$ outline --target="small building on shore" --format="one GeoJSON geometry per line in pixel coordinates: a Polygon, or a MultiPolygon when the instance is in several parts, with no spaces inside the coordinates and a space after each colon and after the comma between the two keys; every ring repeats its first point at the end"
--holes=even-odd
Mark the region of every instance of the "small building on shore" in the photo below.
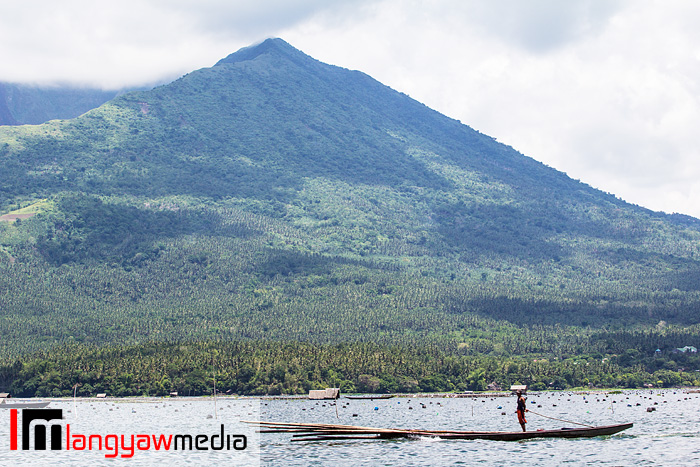
{"type": "Polygon", "coordinates": [[[327,388],[323,390],[310,390],[308,398],[311,400],[332,400],[340,398],[340,388],[327,388]]]}

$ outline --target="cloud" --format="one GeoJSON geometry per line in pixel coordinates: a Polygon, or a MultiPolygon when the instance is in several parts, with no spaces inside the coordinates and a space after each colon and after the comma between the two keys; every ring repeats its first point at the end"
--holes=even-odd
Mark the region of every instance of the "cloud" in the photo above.
{"type": "Polygon", "coordinates": [[[358,7],[367,2],[355,0],[273,0],[269,1],[183,0],[122,0],[118,2],[87,0],[28,0],[4,5],[0,23],[0,42],[14,46],[0,48],[0,62],[6,65],[0,69],[0,80],[37,83],[68,82],[105,87],[117,87],[135,85],[173,78],[197,68],[209,66],[239,48],[268,37],[285,28],[290,27],[317,14],[337,9],[358,7]]]}
{"type": "Polygon", "coordinates": [[[63,81],[106,86],[118,86],[131,80],[144,82],[156,79],[169,71],[161,67],[168,62],[168,53],[187,56],[193,52],[178,39],[178,33],[187,30],[187,24],[179,17],[167,11],[155,9],[150,3],[133,0],[116,2],[77,0],[58,2],[39,0],[29,0],[25,2],[16,2],[9,11],[4,11],[0,36],[2,43],[15,45],[0,49],[0,61],[14,65],[1,70],[0,79],[8,81],[28,81],[42,83],[63,81]]]}
{"type": "Polygon", "coordinates": [[[580,39],[588,35],[598,33],[605,28],[608,21],[621,5],[621,0],[532,0],[528,1],[516,0],[493,0],[486,2],[475,0],[468,0],[462,4],[463,14],[466,20],[483,32],[533,52],[546,52],[580,39]]]}
{"type": "Polygon", "coordinates": [[[260,1],[238,0],[231,1],[223,0],[151,0],[153,5],[189,19],[194,29],[200,33],[224,37],[238,38],[251,36],[266,37],[273,34],[281,29],[292,26],[313,16],[328,11],[336,11],[341,8],[350,7],[357,7],[368,2],[360,0],[274,0],[260,1]]]}

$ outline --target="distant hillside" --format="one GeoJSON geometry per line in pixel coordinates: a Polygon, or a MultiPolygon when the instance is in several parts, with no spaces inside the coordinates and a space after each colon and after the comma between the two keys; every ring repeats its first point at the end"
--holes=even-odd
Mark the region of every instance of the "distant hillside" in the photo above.
{"type": "Polygon", "coordinates": [[[71,119],[99,106],[124,92],[124,90],[104,90],[78,87],[56,86],[50,86],[44,87],[0,82],[0,125],[40,124],[55,119],[71,119]]]}
{"type": "Polygon", "coordinates": [[[459,346],[481,354],[503,355],[581,350],[592,334],[606,330],[697,326],[700,307],[700,232],[697,219],[660,214],[625,202],[571,178],[358,72],[320,63],[277,38],[234,53],[216,64],[151,90],[124,94],[77,118],[37,126],[0,128],[0,214],[36,214],[19,220],[0,222],[0,354],[11,355],[71,342],[132,344],[150,340],[177,341],[185,339],[310,341],[323,344],[353,341],[400,345],[459,346]]]}

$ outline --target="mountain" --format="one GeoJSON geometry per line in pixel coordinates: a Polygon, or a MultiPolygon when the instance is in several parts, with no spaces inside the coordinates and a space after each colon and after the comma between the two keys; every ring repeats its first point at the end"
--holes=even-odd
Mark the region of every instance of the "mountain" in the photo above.
{"type": "Polygon", "coordinates": [[[617,330],[679,328],[697,346],[700,291],[700,220],[652,212],[581,183],[360,73],[318,62],[280,39],[269,39],[152,90],[125,93],[77,118],[28,127],[0,127],[0,210],[6,222],[0,222],[0,355],[14,356],[69,342],[134,344],[146,341],[219,340],[311,341],[316,343],[377,342],[388,345],[460,347],[475,353],[504,355],[540,352],[578,352],[597,334],[617,330]]]}
{"type": "Polygon", "coordinates": [[[119,95],[130,90],[105,90],[93,88],[68,86],[38,86],[12,83],[0,82],[0,125],[8,125],[39,124],[56,119],[71,119],[99,106],[119,95]]]}

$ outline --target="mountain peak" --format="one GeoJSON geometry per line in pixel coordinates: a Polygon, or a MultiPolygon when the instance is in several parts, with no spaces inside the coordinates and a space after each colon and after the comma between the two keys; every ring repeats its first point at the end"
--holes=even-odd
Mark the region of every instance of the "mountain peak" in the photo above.
{"type": "Polygon", "coordinates": [[[272,55],[302,58],[311,58],[289,44],[285,41],[279,38],[268,38],[262,42],[242,48],[219,61],[216,65],[236,63],[253,60],[262,55],[268,54],[272,55]]]}

